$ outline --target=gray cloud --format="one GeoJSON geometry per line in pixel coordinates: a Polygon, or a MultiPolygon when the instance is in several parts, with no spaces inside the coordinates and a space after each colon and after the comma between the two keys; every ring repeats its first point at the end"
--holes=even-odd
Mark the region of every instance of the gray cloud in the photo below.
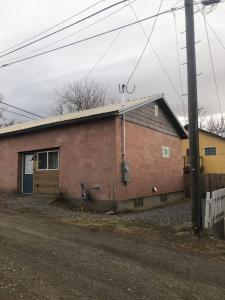
{"type": "MultiPolygon", "coordinates": [[[[115,33],[38,58],[0,70],[0,90],[7,102],[35,111],[47,111],[46,106],[54,103],[55,97],[53,89],[62,87],[66,81],[80,80],[92,68],[116,35],[115,33]]],[[[56,0],[41,1],[31,0],[16,1],[10,0],[2,0],[0,4],[0,26],[5,29],[1,32],[0,40],[1,50],[6,48],[62,20],[93,3],[91,0],[68,0],[63,2],[56,0]]],[[[117,84],[126,82],[140,54],[146,40],[139,26],[137,25],[128,29],[123,30],[117,41],[98,67],[91,76],[105,85],[111,92],[119,97],[117,84]]],[[[136,84],[136,91],[132,97],[142,97],[158,93],[164,93],[169,103],[178,115],[183,115],[182,102],[177,96],[161,68],[150,47],[149,47],[134,76],[131,84],[136,84]]],[[[219,109],[210,64],[203,21],[200,14],[196,14],[196,39],[201,41],[196,47],[198,72],[203,72],[203,76],[198,78],[199,88],[199,106],[211,113],[218,113],[219,109]]],[[[158,53],[175,86],[179,90],[178,64],[177,59],[173,15],[169,14],[159,18],[151,41],[158,53]]],[[[130,9],[126,8],[112,17],[56,45],[56,46],[74,41],[88,36],[135,20],[130,9]]],[[[212,48],[221,99],[224,108],[225,85],[224,87],[225,71],[224,51],[210,31],[210,38],[212,42],[212,48]]],[[[207,18],[225,44],[224,31],[224,22],[225,4],[220,4],[207,18]]],[[[7,59],[1,59],[1,63],[5,62],[36,49],[76,31],[93,22],[93,19],[58,35],[50,39],[7,57],[7,59]]],[[[139,17],[145,17],[156,12],[159,1],[153,1],[137,0],[134,6],[139,17]]],[[[185,29],[184,17],[184,11],[176,13],[179,33],[185,29]]],[[[177,1],[165,0],[163,10],[173,6],[177,1]]],[[[186,68],[184,65],[182,72],[184,90],[186,94],[186,68]]],[[[152,20],[142,24],[149,34],[152,25],[152,20]]],[[[185,46],[185,36],[179,34],[179,41],[181,46],[185,46]]],[[[111,0],[106,0],[97,9],[115,2],[111,0]]],[[[186,54],[184,49],[180,54],[182,62],[186,61],[186,54]]],[[[186,105],[188,100],[184,98],[186,105]]]]}

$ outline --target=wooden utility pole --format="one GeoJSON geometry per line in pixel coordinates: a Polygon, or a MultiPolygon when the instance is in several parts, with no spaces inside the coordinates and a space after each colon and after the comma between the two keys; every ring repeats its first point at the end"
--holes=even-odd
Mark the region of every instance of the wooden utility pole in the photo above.
{"type": "Polygon", "coordinates": [[[198,111],[197,88],[196,58],[195,51],[195,40],[194,17],[193,0],[185,0],[186,33],[187,60],[188,94],[188,106],[189,128],[189,148],[190,170],[190,183],[192,203],[192,224],[195,235],[200,235],[202,231],[202,210],[201,187],[200,170],[199,147],[198,122],[198,111]]]}

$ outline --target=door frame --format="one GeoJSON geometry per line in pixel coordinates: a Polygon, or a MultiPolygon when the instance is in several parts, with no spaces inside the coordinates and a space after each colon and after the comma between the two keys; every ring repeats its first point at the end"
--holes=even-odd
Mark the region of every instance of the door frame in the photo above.
{"type": "Polygon", "coordinates": [[[22,163],[21,170],[21,194],[26,195],[32,195],[34,192],[34,164],[33,167],[33,182],[32,193],[24,193],[24,185],[23,187],[24,181],[24,171],[25,155],[35,155],[35,152],[30,152],[30,151],[28,152],[23,152],[22,154],[21,165],[22,163]]]}

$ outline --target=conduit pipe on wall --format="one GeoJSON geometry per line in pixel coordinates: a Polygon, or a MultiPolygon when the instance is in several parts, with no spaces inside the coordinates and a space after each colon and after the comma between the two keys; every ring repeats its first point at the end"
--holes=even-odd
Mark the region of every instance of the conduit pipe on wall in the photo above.
{"type": "MultiPolygon", "coordinates": [[[[125,113],[122,114],[122,119],[123,135],[123,149],[122,156],[123,162],[125,162],[126,156],[126,120],[125,113]]],[[[125,89],[123,89],[122,96],[122,106],[124,107],[126,105],[125,94],[125,89]]]]}

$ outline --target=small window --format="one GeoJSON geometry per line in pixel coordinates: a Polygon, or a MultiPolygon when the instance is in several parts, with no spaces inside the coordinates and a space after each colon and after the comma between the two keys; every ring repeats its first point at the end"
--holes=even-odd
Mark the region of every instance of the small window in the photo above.
{"type": "Polygon", "coordinates": [[[216,147],[209,147],[205,148],[205,155],[207,156],[216,155],[216,147]]]}
{"type": "Polygon", "coordinates": [[[41,152],[43,153],[38,153],[38,169],[43,170],[47,169],[47,152],[41,152]]]}
{"type": "Polygon", "coordinates": [[[58,151],[51,151],[53,152],[48,152],[48,169],[58,169],[58,151]]]}
{"type": "Polygon", "coordinates": [[[189,156],[189,149],[186,149],[186,156],[189,156]]]}
{"type": "Polygon", "coordinates": [[[39,152],[37,156],[38,162],[38,169],[41,170],[58,170],[59,166],[59,157],[58,159],[59,154],[58,150],[55,150],[51,151],[39,152]]]}
{"type": "Polygon", "coordinates": [[[169,158],[170,156],[170,147],[162,146],[162,157],[169,158]]]}
{"type": "Polygon", "coordinates": [[[156,115],[158,118],[159,113],[158,109],[158,105],[156,103],[154,106],[155,113],[155,117],[156,115]]]}

